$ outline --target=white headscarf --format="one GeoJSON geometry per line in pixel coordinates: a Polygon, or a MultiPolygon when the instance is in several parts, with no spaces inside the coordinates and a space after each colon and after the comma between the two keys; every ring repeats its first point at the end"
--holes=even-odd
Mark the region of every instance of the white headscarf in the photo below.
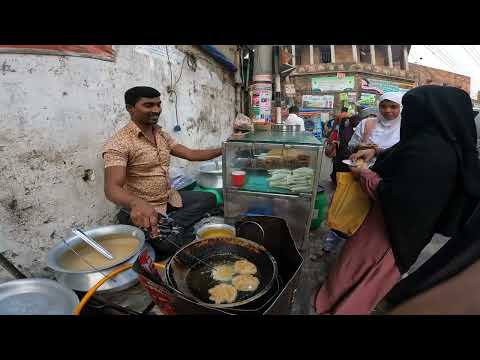
{"type": "Polygon", "coordinates": [[[382,101],[387,100],[391,101],[400,105],[400,111],[399,116],[392,120],[388,120],[383,117],[379,108],[379,112],[377,118],[378,122],[377,123],[376,130],[373,135],[374,139],[372,139],[379,147],[385,149],[390,147],[396,144],[400,139],[401,114],[402,108],[402,101],[403,93],[395,92],[389,92],[382,95],[379,99],[379,105],[382,101]]]}
{"type": "Polygon", "coordinates": [[[380,105],[382,101],[387,100],[394,102],[400,105],[400,112],[397,118],[396,118],[392,120],[388,120],[383,117],[379,108],[379,112],[377,118],[382,124],[382,125],[387,127],[394,126],[398,123],[398,127],[401,120],[402,102],[403,93],[397,92],[388,92],[384,94],[379,98],[379,103],[380,105]]]}
{"type": "MultiPolygon", "coordinates": [[[[400,139],[401,112],[402,108],[401,101],[402,101],[403,93],[397,92],[389,92],[382,95],[379,99],[379,105],[383,100],[388,100],[396,103],[400,105],[400,113],[398,117],[392,120],[385,119],[379,111],[377,118],[377,123],[374,130],[371,132],[367,142],[377,144],[380,149],[386,149],[396,144],[400,139]]],[[[349,147],[353,148],[357,146],[361,143],[364,136],[365,126],[367,119],[364,119],[357,128],[349,143],[349,147]]]]}

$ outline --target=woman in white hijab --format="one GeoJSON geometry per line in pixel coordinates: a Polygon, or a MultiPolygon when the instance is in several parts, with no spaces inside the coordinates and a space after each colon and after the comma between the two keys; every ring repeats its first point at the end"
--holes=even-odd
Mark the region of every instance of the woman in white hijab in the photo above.
{"type": "MultiPolygon", "coordinates": [[[[398,92],[389,92],[381,96],[379,100],[379,113],[377,118],[371,117],[364,119],[358,124],[352,137],[348,144],[349,150],[353,154],[350,159],[355,160],[359,158],[363,158],[368,162],[381,152],[396,144],[400,139],[400,135],[401,113],[402,107],[401,103],[403,94],[398,92]]],[[[324,238],[322,252],[327,254],[339,248],[340,244],[347,239],[346,235],[334,230],[330,230],[324,238]]]]}
{"type": "Polygon", "coordinates": [[[349,148],[353,153],[360,148],[364,145],[376,145],[376,154],[396,144],[400,139],[400,135],[401,113],[402,107],[401,103],[403,94],[398,92],[389,92],[381,96],[379,100],[379,113],[377,118],[368,118],[363,120],[357,127],[349,143],[349,148]]]}

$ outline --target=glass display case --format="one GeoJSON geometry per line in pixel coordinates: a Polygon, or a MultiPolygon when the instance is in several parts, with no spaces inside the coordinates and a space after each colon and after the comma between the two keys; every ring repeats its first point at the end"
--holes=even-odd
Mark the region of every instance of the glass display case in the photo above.
{"type": "Polygon", "coordinates": [[[308,235],[314,204],[321,166],[323,148],[322,143],[311,134],[304,132],[293,133],[270,131],[259,131],[245,135],[243,138],[227,140],[224,144],[223,159],[224,208],[226,219],[233,222],[246,215],[266,215],[277,216],[285,219],[291,229],[293,237],[299,246],[308,235]]]}

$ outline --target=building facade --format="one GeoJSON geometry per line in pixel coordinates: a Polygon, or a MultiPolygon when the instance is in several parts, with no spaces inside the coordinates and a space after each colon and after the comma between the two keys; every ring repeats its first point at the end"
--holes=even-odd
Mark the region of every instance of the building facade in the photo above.
{"type": "Polygon", "coordinates": [[[303,117],[325,120],[332,117],[344,106],[353,112],[366,107],[375,107],[378,103],[378,98],[385,92],[396,91],[405,92],[416,86],[430,83],[455,86],[460,87],[469,93],[470,87],[470,78],[465,76],[414,64],[408,63],[408,55],[411,45],[282,45],[282,50],[291,56],[284,56],[295,69],[285,81],[284,92],[287,107],[294,104],[299,106],[303,117]]]}

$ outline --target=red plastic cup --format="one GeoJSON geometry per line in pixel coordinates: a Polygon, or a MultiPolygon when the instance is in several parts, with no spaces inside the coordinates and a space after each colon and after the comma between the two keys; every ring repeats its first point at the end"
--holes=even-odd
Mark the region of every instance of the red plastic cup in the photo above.
{"type": "Polygon", "coordinates": [[[245,171],[233,171],[232,174],[232,185],[236,187],[240,187],[244,185],[245,181],[246,173],[245,171]]]}

